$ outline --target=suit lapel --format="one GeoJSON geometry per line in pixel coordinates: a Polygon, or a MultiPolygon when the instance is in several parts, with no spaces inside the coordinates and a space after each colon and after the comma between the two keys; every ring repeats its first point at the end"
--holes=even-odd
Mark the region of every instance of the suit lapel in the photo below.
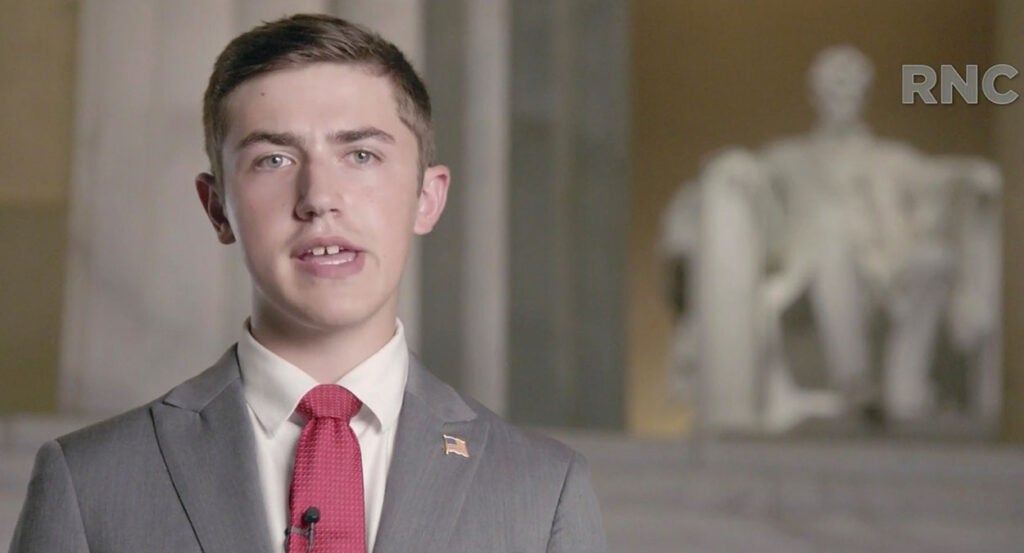
{"type": "Polygon", "coordinates": [[[215,365],[203,373],[173,390],[152,409],[158,442],[173,483],[204,553],[244,551],[267,553],[272,551],[267,537],[266,518],[255,455],[255,443],[243,396],[236,357],[233,348],[215,365]]]}
{"type": "Polygon", "coordinates": [[[444,550],[456,522],[464,500],[486,446],[488,425],[476,419],[476,414],[453,390],[433,377],[413,359],[410,364],[409,378],[398,423],[395,445],[387,481],[383,509],[374,552],[415,551],[425,553],[444,550]],[[444,434],[465,440],[470,457],[466,458],[455,454],[445,455],[444,434]]]}

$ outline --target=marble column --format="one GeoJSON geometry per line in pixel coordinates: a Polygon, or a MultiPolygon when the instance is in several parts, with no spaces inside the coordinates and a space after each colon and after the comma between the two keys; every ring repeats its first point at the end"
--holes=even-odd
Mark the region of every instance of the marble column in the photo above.
{"type": "Polygon", "coordinates": [[[422,358],[436,375],[502,414],[507,406],[507,341],[508,255],[507,238],[508,62],[508,9],[506,1],[480,2],[460,0],[437,0],[426,4],[425,23],[427,28],[425,74],[432,97],[439,160],[451,168],[453,179],[444,218],[423,243],[421,310],[423,334],[422,358]]]}
{"type": "Polygon", "coordinates": [[[468,207],[462,214],[466,231],[464,260],[462,264],[465,289],[463,308],[462,332],[465,339],[463,362],[464,389],[493,410],[503,414],[506,408],[508,262],[507,225],[508,133],[509,129],[508,108],[509,25],[507,2],[495,0],[487,2],[467,2],[466,7],[466,66],[464,132],[465,140],[463,186],[460,190],[468,207]]]}
{"type": "Polygon", "coordinates": [[[621,426],[625,353],[624,293],[626,278],[626,245],[629,190],[629,79],[626,5],[610,1],[512,2],[511,74],[510,81],[511,138],[509,189],[510,238],[509,363],[510,414],[514,420],[537,424],[617,428],[621,426]]]}
{"type": "Polygon", "coordinates": [[[445,213],[432,232],[422,241],[422,288],[424,292],[421,296],[422,334],[419,355],[434,374],[456,388],[464,389],[463,325],[465,237],[465,219],[462,215],[467,204],[465,191],[469,184],[465,178],[464,164],[466,145],[464,133],[466,80],[468,70],[464,60],[466,49],[466,17],[463,0],[435,0],[425,4],[425,54],[424,77],[431,95],[438,161],[450,167],[452,179],[445,213]]]}

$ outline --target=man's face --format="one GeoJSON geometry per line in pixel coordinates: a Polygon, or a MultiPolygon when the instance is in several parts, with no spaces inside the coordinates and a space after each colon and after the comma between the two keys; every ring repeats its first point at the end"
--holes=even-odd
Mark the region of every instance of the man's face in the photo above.
{"type": "Polygon", "coordinates": [[[274,71],[248,80],[231,92],[224,102],[227,128],[222,148],[224,192],[218,193],[208,175],[201,175],[197,184],[201,198],[222,242],[240,242],[254,285],[253,323],[278,327],[276,331],[296,335],[321,334],[373,326],[392,328],[397,308],[397,290],[413,234],[429,233],[443,210],[448,184],[448,170],[438,165],[418,174],[418,144],[414,134],[399,118],[390,81],[356,65],[319,63],[274,71]]]}

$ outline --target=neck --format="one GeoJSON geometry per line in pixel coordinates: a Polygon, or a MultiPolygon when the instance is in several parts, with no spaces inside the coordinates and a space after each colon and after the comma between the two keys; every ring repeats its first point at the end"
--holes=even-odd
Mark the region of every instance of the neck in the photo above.
{"type": "Polygon", "coordinates": [[[333,383],[378,351],[396,334],[396,320],[394,314],[389,317],[374,317],[358,324],[327,329],[311,329],[307,327],[298,327],[294,323],[283,324],[269,314],[255,311],[250,320],[250,330],[254,338],[265,347],[302,370],[320,383],[333,383]]]}
{"type": "Polygon", "coordinates": [[[841,138],[855,136],[860,136],[869,134],[869,129],[867,125],[861,121],[845,121],[841,122],[825,120],[819,120],[815,128],[816,134],[833,138],[841,138]]]}

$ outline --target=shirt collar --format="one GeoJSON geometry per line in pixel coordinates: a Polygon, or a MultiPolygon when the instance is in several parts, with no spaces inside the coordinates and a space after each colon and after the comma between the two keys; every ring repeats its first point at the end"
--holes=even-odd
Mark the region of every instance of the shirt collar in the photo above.
{"type": "MultiPolygon", "coordinates": [[[[265,431],[272,436],[291,415],[304,395],[318,383],[311,376],[265,347],[252,336],[247,321],[237,347],[244,397],[265,431]]],[[[335,383],[350,390],[363,404],[360,414],[368,410],[383,432],[397,423],[408,373],[409,354],[401,320],[396,320],[396,333],[382,348],[355,367],[335,383]]]]}

